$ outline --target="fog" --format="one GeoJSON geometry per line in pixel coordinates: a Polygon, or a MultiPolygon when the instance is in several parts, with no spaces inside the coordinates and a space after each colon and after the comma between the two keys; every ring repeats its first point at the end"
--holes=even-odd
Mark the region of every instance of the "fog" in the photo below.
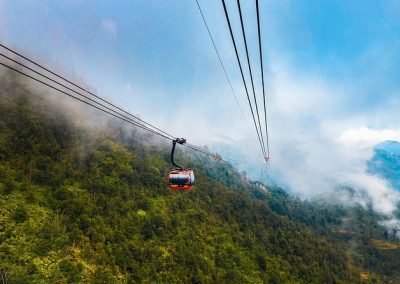
{"type": "MultiPolygon", "coordinates": [[[[400,195],[385,181],[367,172],[366,163],[373,155],[373,146],[386,140],[399,140],[400,132],[396,122],[397,112],[393,107],[393,98],[382,97],[380,103],[366,104],[367,96],[363,97],[362,92],[366,91],[361,87],[354,89],[352,85],[321,77],[317,72],[299,73],[283,64],[272,70],[269,91],[269,110],[271,159],[264,175],[270,178],[264,181],[271,184],[275,183],[303,198],[312,198],[316,196],[334,196],[339,187],[346,186],[353,188],[357,194],[341,196],[340,203],[347,205],[358,204],[366,208],[370,208],[388,220],[382,223],[388,227],[399,226],[399,222],[394,215],[400,200],[400,195]],[[355,104],[364,104],[364,108],[356,108],[355,104]]],[[[261,152],[257,144],[257,140],[248,138],[240,141],[217,145],[215,148],[225,152],[226,156],[232,155],[237,159],[249,161],[238,166],[254,179],[259,179],[262,166],[261,152]]]]}
{"type": "MultiPolygon", "coordinates": [[[[358,194],[341,196],[340,202],[347,205],[358,204],[385,216],[386,220],[382,224],[390,228],[399,225],[399,221],[394,216],[400,197],[398,193],[383,180],[369,174],[366,168],[366,162],[373,156],[373,146],[385,140],[398,140],[400,136],[399,128],[392,121],[398,111],[394,108],[388,108],[388,104],[394,105],[392,97],[373,107],[365,105],[366,110],[349,107],[357,100],[364,100],[359,91],[344,83],[339,83],[320,76],[318,72],[298,73],[282,62],[271,69],[267,88],[270,131],[271,162],[266,168],[251,123],[232,110],[234,106],[233,102],[226,103],[227,93],[221,90],[214,90],[214,105],[205,98],[194,108],[187,108],[188,100],[178,102],[176,116],[161,120],[156,113],[150,117],[161,122],[161,127],[187,138],[191,143],[207,145],[221,153],[225,160],[239,160],[238,169],[247,171],[248,178],[263,179],[268,183],[276,183],[294,194],[303,198],[310,198],[323,194],[334,194],[337,188],[344,185],[353,188],[358,194]],[[393,128],[382,128],[383,124],[393,128]]],[[[163,141],[136,129],[124,122],[120,124],[108,115],[101,113],[30,80],[18,80],[23,84],[39,93],[59,112],[63,112],[75,126],[84,127],[91,131],[106,130],[111,123],[120,125],[128,135],[133,131],[145,137],[144,144],[169,148],[168,141],[163,141]]],[[[143,119],[147,120],[149,113],[144,112],[143,119]]]]}

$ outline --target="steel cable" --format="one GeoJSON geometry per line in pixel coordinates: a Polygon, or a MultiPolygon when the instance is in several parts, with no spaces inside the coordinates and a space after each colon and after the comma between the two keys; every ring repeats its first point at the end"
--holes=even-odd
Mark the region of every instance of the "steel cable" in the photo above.
{"type": "Polygon", "coordinates": [[[237,47],[236,44],[231,25],[228,13],[225,2],[225,0],[221,0],[223,5],[224,10],[232,41],[234,48],[237,60],[240,70],[243,83],[246,93],[252,116],[254,124],[257,134],[261,149],[265,157],[265,151],[262,143],[254,114],[253,108],[251,102],[246,83],[244,76],[243,71],[238,53],[237,47]]]}

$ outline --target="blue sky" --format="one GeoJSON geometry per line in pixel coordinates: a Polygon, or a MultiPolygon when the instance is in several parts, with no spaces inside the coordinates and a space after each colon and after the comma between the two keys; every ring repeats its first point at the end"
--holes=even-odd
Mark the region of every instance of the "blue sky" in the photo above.
{"type": "MultiPolygon", "coordinates": [[[[194,0],[68,1],[0,0],[0,41],[97,90],[99,94],[164,129],[195,144],[206,144],[227,156],[248,162],[243,166],[253,177],[257,177],[262,160],[228,30],[220,0],[199,0],[245,115],[244,119],[240,114],[220,66],[194,0]]],[[[260,0],[271,140],[271,164],[268,170],[269,174],[292,189],[305,194],[313,193],[332,184],[352,181],[364,184],[358,177],[364,173],[363,162],[372,154],[364,149],[387,139],[400,140],[399,102],[400,86],[400,0],[373,1],[260,0]],[[352,177],[343,173],[354,173],[352,177]]],[[[258,59],[255,8],[254,1],[245,0],[242,4],[257,92],[260,92],[260,73],[258,59]]],[[[242,61],[246,58],[240,36],[236,1],[227,0],[242,61]]]]}

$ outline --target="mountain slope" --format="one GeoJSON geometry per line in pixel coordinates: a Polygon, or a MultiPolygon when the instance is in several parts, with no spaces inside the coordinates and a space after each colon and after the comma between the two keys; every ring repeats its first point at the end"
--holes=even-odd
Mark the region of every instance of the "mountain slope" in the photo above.
{"type": "Polygon", "coordinates": [[[74,111],[75,106],[62,105],[57,107],[48,100],[56,94],[40,94],[8,73],[0,85],[0,113],[4,114],[0,121],[0,275],[13,283],[44,282],[76,283],[80,282],[103,283],[133,282],[256,283],[352,283],[365,279],[385,281],[399,278],[398,273],[390,268],[398,264],[399,250],[381,251],[370,245],[370,239],[384,239],[384,231],[363,208],[350,209],[304,202],[290,196],[281,189],[269,187],[267,192],[257,184],[249,182],[228,164],[216,162],[198,154],[179,150],[177,159],[196,170],[197,184],[192,192],[169,192],[165,179],[169,169],[169,147],[158,146],[160,142],[141,132],[127,131],[115,122],[107,123],[107,130],[82,126],[85,117],[74,111]],[[338,231],[347,217],[348,231],[359,225],[360,230],[345,234],[338,231]],[[373,263],[376,259],[385,264],[373,263]]]}
{"type": "Polygon", "coordinates": [[[386,180],[396,189],[400,192],[400,143],[395,141],[387,141],[377,145],[374,149],[374,156],[369,160],[367,164],[369,172],[375,175],[377,175],[386,180]]]}
{"type": "Polygon", "coordinates": [[[383,142],[375,146],[374,148],[377,150],[385,151],[386,152],[393,155],[400,155],[400,143],[396,141],[389,140],[384,142],[383,142]]]}

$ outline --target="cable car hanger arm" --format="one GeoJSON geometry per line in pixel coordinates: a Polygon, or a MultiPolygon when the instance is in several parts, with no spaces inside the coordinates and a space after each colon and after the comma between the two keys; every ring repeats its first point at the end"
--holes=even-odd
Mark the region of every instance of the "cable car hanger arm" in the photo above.
{"type": "Polygon", "coordinates": [[[176,144],[177,143],[182,144],[186,143],[186,139],[184,138],[176,138],[176,139],[171,142],[173,142],[173,146],[171,152],[171,161],[174,166],[180,169],[182,169],[184,168],[175,163],[174,159],[174,155],[176,144]]]}

